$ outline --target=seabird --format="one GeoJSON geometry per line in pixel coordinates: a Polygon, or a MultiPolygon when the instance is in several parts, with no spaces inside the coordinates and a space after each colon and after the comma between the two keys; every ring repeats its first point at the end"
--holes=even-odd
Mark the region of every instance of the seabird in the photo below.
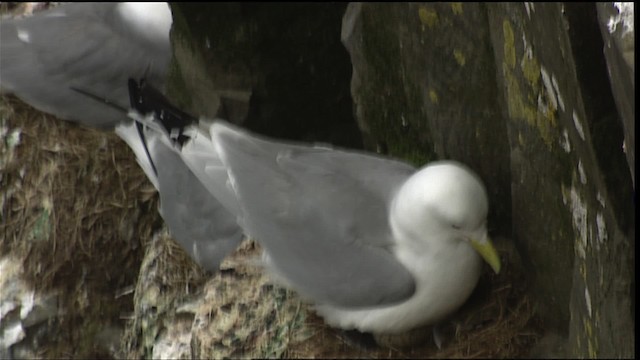
{"type": "MultiPolygon", "coordinates": [[[[217,120],[203,130],[202,126],[192,125],[176,129],[163,124],[163,104],[147,104],[147,108],[154,108],[154,114],[143,116],[137,111],[130,112],[131,117],[162,135],[159,139],[171,146],[214,197],[229,196],[229,188],[235,195],[228,211],[235,213],[244,232],[263,246],[266,267],[275,278],[315,304],[315,308],[328,324],[338,328],[377,333],[398,333],[421,326],[438,323],[464,303],[476,285],[481,273],[483,258],[497,274],[501,267],[498,255],[487,234],[488,197],[482,181],[467,167],[455,161],[436,161],[418,169],[404,162],[357,151],[305,144],[283,142],[252,134],[222,120],[217,120]]],[[[200,211],[194,206],[189,212],[200,211]]]]}
{"type": "Polygon", "coordinates": [[[204,269],[216,271],[223,257],[238,245],[243,236],[234,216],[218,203],[172,149],[156,139],[157,134],[146,132],[126,116],[130,103],[128,78],[143,78],[158,88],[163,88],[171,56],[169,33],[172,22],[171,12],[167,3],[68,3],[21,19],[3,19],[0,23],[0,89],[14,94],[37,109],[86,126],[115,131],[133,150],[140,165],[160,194],[160,212],[174,238],[204,269]],[[192,207],[197,208],[197,213],[186,211],[192,207]]]}

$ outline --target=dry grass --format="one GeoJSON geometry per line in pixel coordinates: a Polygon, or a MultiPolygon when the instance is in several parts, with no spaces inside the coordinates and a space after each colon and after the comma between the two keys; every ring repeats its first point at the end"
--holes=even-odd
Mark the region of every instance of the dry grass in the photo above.
{"type": "Polygon", "coordinates": [[[82,128],[38,112],[11,97],[2,97],[0,115],[6,128],[20,131],[20,143],[9,155],[9,148],[5,146],[5,155],[13,157],[5,159],[0,182],[3,190],[0,254],[10,253],[24,260],[24,275],[38,291],[56,290],[60,295],[61,315],[56,320],[60,329],[58,339],[49,339],[57,345],[49,348],[42,356],[68,356],[81,357],[101,354],[100,346],[93,343],[93,335],[104,325],[122,326],[119,316],[124,309],[131,309],[131,296],[115,299],[115,291],[135,283],[145,242],[150,239],[152,228],[160,223],[157,212],[157,201],[153,189],[135,161],[127,146],[115,135],[82,128]]]}

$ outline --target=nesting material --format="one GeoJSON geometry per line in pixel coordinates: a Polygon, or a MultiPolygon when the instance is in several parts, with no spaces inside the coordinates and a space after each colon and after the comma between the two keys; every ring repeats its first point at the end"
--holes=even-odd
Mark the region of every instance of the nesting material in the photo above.
{"type": "Polygon", "coordinates": [[[53,336],[40,343],[35,352],[45,357],[85,357],[109,355],[93,337],[109,325],[122,327],[121,313],[132,311],[132,295],[115,297],[119,289],[135,284],[145,242],[150,240],[153,228],[161,224],[157,211],[156,194],[125,144],[113,134],[85,129],[38,112],[12,97],[0,97],[0,118],[3,136],[2,141],[0,180],[1,195],[0,254],[11,254],[24,260],[23,277],[39,292],[56,291],[60,315],[51,323],[60,327],[53,336]]]}

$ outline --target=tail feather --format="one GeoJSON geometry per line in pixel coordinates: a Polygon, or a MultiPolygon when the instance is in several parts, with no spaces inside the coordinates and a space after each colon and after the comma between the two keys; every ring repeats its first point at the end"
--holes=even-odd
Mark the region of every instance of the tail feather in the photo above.
{"type": "Polygon", "coordinates": [[[148,147],[153,146],[147,142],[143,141],[146,137],[141,136],[138,127],[137,122],[123,122],[116,126],[115,131],[119,137],[125,141],[134,152],[138,163],[154,186],[159,191],[159,187],[157,173],[155,166],[149,152],[148,147]]]}
{"type": "Polygon", "coordinates": [[[240,208],[234,193],[228,186],[228,173],[207,133],[200,130],[196,118],[176,108],[156,90],[142,81],[129,80],[130,99],[132,110],[128,113],[141,132],[137,137],[133,125],[121,126],[116,129],[135,151],[141,166],[153,182],[151,173],[157,176],[155,184],[160,193],[161,201],[161,212],[175,237],[199,263],[205,265],[210,269],[217,269],[222,258],[234,249],[242,238],[242,230],[238,223],[240,216],[240,208]],[[159,172],[155,172],[152,156],[145,156],[150,152],[156,160],[159,172]]]}
{"type": "Polygon", "coordinates": [[[166,132],[173,141],[181,147],[190,138],[185,133],[185,128],[189,126],[197,123],[198,119],[181,110],[174,106],[163,96],[161,92],[151,86],[143,79],[138,82],[130,78],[128,82],[131,108],[144,115],[153,113],[154,117],[164,128],[166,132]]]}
{"type": "MultiPolygon", "coordinates": [[[[206,131],[202,131],[198,126],[199,120],[175,107],[158,91],[141,79],[140,83],[130,78],[129,83],[131,106],[133,110],[129,112],[129,116],[137,123],[161,136],[151,136],[154,141],[162,141],[173,148],[192,172],[213,196],[232,214],[240,215],[240,207],[234,192],[230,186],[227,169],[219,156],[214,144],[206,131]]],[[[142,154],[142,146],[138,145],[138,156],[142,154]]],[[[151,167],[153,167],[153,159],[150,159],[151,167]]]]}

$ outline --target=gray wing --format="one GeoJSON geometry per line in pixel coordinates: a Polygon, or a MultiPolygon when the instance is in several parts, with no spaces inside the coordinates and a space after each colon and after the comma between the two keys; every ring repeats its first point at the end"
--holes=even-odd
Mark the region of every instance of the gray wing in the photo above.
{"type": "Polygon", "coordinates": [[[62,5],[27,18],[17,19],[3,19],[0,25],[0,88],[13,93],[34,107],[64,119],[76,121],[89,126],[105,128],[111,127],[123,119],[123,115],[116,110],[72,90],[72,86],[127,107],[128,101],[127,78],[141,78],[146,74],[149,81],[157,86],[163,85],[171,54],[168,32],[165,40],[149,39],[132,29],[119,15],[116,3],[78,3],[62,5]]]}
{"type": "Polygon", "coordinates": [[[199,264],[209,271],[217,271],[223,258],[237,247],[242,240],[243,234],[236,220],[236,216],[227,211],[219,201],[213,197],[177,154],[163,143],[159,142],[153,149],[152,155],[157,171],[160,199],[160,213],[167,224],[172,235],[199,264]]]}
{"type": "Polygon", "coordinates": [[[301,293],[317,301],[345,307],[360,307],[388,304],[404,300],[413,294],[415,287],[413,277],[396,259],[389,248],[393,243],[388,223],[388,208],[392,197],[397,189],[415,169],[407,164],[360,153],[285,144],[262,140],[223,123],[215,123],[212,129],[212,141],[217,142],[220,155],[228,168],[243,212],[245,232],[263,244],[277,273],[282,276],[301,293]]]}
{"type": "Polygon", "coordinates": [[[150,156],[153,160],[154,168],[149,160],[134,122],[130,121],[118,125],[115,131],[133,150],[141,167],[158,191],[160,196],[160,213],[173,237],[192,257],[196,262],[209,271],[216,271],[224,257],[238,246],[243,237],[243,233],[236,220],[237,216],[225,208],[207,189],[187,166],[177,152],[167,143],[160,138],[165,135],[148,128],[144,129],[150,156]]]}
{"type": "Polygon", "coordinates": [[[205,187],[228,211],[236,216],[236,218],[240,216],[240,207],[238,203],[236,195],[231,186],[227,170],[224,164],[218,155],[214,145],[208,136],[200,131],[197,127],[186,128],[191,140],[184,144],[180,152],[180,156],[186,164],[205,187]]]}

